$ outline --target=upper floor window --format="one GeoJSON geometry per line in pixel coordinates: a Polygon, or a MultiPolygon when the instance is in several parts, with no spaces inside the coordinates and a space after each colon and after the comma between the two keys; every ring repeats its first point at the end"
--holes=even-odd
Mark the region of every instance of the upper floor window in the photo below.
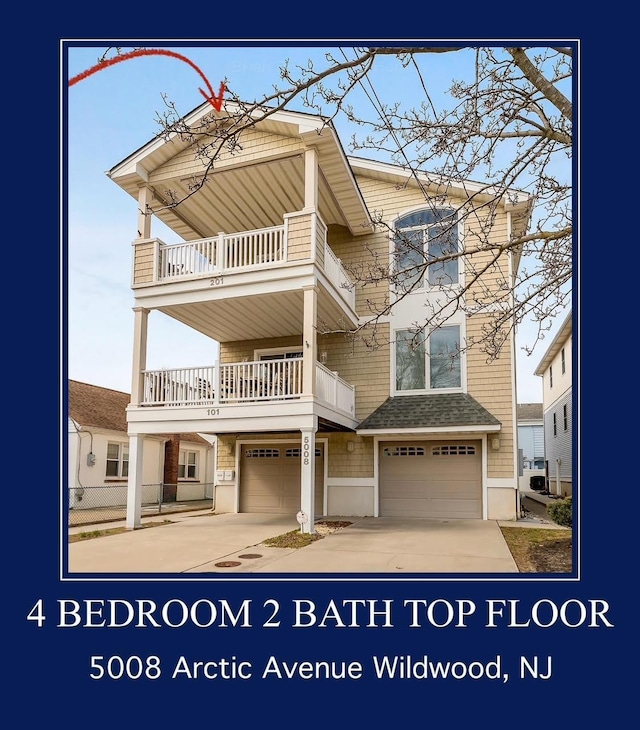
{"type": "Polygon", "coordinates": [[[561,353],[561,370],[562,374],[565,374],[566,368],[565,354],[565,350],[566,349],[562,348],[561,353]]]}
{"type": "Polygon", "coordinates": [[[121,443],[109,442],[107,446],[106,471],[106,476],[124,478],[128,477],[129,454],[129,449],[128,444],[121,443]]]}
{"type": "Polygon", "coordinates": [[[550,366],[549,369],[549,387],[552,388],[553,386],[553,375],[552,366],[550,366]]]}
{"type": "Polygon", "coordinates": [[[459,269],[458,258],[445,259],[458,251],[458,225],[455,212],[448,208],[435,208],[417,211],[402,217],[395,224],[396,233],[394,240],[394,268],[397,288],[404,291],[457,284],[459,280],[459,269]]]}
{"type": "Polygon", "coordinates": [[[396,391],[407,391],[452,388],[461,388],[460,326],[456,325],[448,325],[433,330],[426,341],[423,333],[416,334],[410,330],[396,330],[395,355],[396,391]]]}
{"type": "Polygon", "coordinates": [[[197,479],[197,453],[194,451],[180,450],[178,466],[178,479],[197,479]]]}

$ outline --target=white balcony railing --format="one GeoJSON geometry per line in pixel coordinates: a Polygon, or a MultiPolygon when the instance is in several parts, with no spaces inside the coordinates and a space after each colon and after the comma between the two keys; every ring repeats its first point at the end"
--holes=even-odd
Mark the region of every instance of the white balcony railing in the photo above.
{"type": "Polygon", "coordinates": [[[337,375],[338,373],[330,370],[320,363],[316,363],[316,393],[318,400],[334,408],[334,409],[353,416],[355,411],[355,388],[337,375]]]}
{"type": "MultiPolygon", "coordinates": [[[[169,245],[155,239],[157,267],[157,273],[153,279],[159,283],[181,280],[187,280],[207,276],[222,276],[228,273],[278,267],[287,261],[286,229],[283,225],[231,234],[220,234],[214,237],[169,245]]],[[[318,257],[318,265],[321,265],[327,277],[347,304],[355,309],[355,288],[342,264],[326,242],[326,225],[318,225],[321,246],[324,239],[323,262],[318,257]]]]}
{"type": "Polygon", "coordinates": [[[159,254],[159,280],[164,281],[179,278],[191,278],[203,275],[217,274],[221,275],[229,271],[265,267],[286,261],[284,226],[274,227],[232,234],[220,234],[215,237],[171,245],[160,243],[159,254]]]}
{"type": "Polygon", "coordinates": [[[345,301],[350,305],[352,309],[355,309],[355,288],[344,268],[341,261],[335,255],[327,243],[325,243],[324,260],[324,270],[327,276],[339,292],[345,301]]]}
{"type": "MultiPolygon", "coordinates": [[[[303,358],[286,359],[222,364],[201,367],[153,370],[144,370],[143,406],[191,406],[277,401],[297,399],[303,395],[303,358]]],[[[352,386],[320,363],[316,363],[316,393],[318,401],[346,414],[353,415],[355,408],[355,390],[352,386]]]]}

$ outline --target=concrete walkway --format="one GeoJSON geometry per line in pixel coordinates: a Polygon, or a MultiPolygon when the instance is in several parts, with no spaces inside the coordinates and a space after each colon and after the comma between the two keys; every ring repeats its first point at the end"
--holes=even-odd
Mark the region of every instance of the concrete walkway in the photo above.
{"type": "MultiPolygon", "coordinates": [[[[499,523],[493,520],[444,520],[377,518],[323,518],[352,521],[351,525],[299,549],[263,547],[262,541],[299,528],[294,517],[286,515],[240,514],[219,514],[196,512],[170,515],[170,522],[154,528],[134,530],[119,534],[71,543],[68,547],[68,575],[72,578],[74,574],[188,574],[193,576],[213,573],[312,574],[352,574],[511,573],[519,572],[502,535],[499,523]]],[[[103,530],[115,525],[104,524],[93,528],[103,530]]],[[[153,518],[161,522],[166,518],[153,518]]]]}

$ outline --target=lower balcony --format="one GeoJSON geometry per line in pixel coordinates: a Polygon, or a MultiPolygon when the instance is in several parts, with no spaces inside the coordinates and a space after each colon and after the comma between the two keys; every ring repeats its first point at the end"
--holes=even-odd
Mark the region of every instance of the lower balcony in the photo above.
{"type": "Polygon", "coordinates": [[[315,363],[314,394],[305,394],[303,388],[303,358],[280,359],[219,364],[199,367],[143,371],[144,385],[141,403],[128,409],[130,432],[164,432],[170,423],[172,431],[195,431],[212,432],[268,430],[297,426],[296,417],[317,416],[338,426],[355,427],[355,388],[319,362],[315,363]]]}

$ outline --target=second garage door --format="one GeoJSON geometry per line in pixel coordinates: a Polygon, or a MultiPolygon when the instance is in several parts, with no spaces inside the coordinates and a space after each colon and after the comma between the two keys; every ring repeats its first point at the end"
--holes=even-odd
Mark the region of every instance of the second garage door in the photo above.
{"type": "MultiPolygon", "coordinates": [[[[299,446],[283,444],[243,444],[242,449],[240,475],[240,512],[296,514],[301,507],[301,450],[299,446]]],[[[315,512],[317,517],[323,514],[323,499],[324,465],[322,448],[317,446],[315,462],[315,512]]]]}
{"type": "Polygon", "coordinates": [[[482,518],[482,496],[481,441],[452,442],[389,442],[380,444],[380,516],[443,518],[482,518]]]}

